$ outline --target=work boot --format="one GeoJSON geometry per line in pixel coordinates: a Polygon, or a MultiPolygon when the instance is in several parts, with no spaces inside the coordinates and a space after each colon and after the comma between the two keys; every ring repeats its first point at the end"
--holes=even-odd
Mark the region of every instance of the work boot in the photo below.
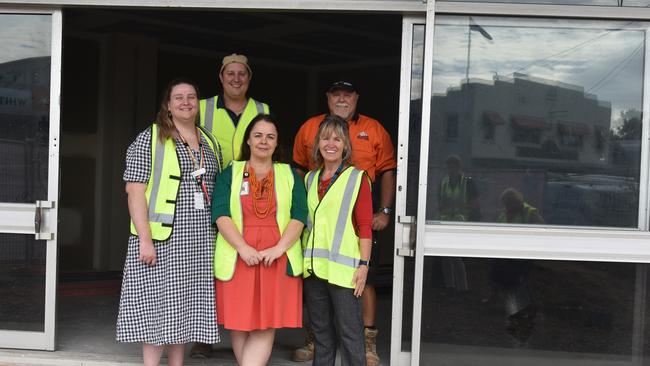
{"type": "Polygon", "coordinates": [[[305,343],[302,347],[298,348],[293,351],[291,359],[295,362],[304,362],[313,360],[314,354],[314,348],[313,333],[310,326],[306,327],[306,334],[305,343]]]}
{"type": "Polygon", "coordinates": [[[376,348],[376,338],[379,331],[375,328],[364,328],[365,340],[366,362],[366,366],[378,366],[380,359],[377,353],[376,348]]]}
{"type": "Polygon", "coordinates": [[[190,357],[196,359],[206,359],[210,357],[212,353],[212,345],[198,342],[195,342],[192,346],[190,352],[190,357]]]}

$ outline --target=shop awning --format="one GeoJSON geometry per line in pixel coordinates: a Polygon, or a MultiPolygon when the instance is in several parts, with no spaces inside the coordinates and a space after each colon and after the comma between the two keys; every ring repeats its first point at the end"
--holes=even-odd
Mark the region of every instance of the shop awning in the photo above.
{"type": "Polygon", "coordinates": [[[487,124],[496,125],[500,125],[505,124],[505,120],[502,118],[500,113],[495,111],[492,111],[487,110],[483,111],[483,122],[487,124]]]}
{"type": "Polygon", "coordinates": [[[547,127],[548,123],[542,118],[530,116],[522,115],[511,115],[511,121],[513,125],[526,128],[537,129],[543,129],[547,127]]]}

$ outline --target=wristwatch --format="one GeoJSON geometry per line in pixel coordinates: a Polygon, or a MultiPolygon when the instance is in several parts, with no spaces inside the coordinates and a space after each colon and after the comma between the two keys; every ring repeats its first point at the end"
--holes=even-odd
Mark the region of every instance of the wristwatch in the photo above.
{"type": "Polygon", "coordinates": [[[358,267],[362,266],[363,265],[368,266],[368,261],[366,260],[359,260],[358,267]]]}
{"type": "Polygon", "coordinates": [[[379,207],[379,212],[386,213],[384,214],[390,215],[392,213],[393,209],[390,207],[381,207],[380,209],[379,207]]]}

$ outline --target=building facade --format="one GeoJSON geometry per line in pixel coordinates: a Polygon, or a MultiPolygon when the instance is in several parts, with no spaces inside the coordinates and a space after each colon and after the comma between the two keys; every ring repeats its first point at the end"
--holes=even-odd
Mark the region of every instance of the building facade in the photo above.
{"type": "Polygon", "coordinates": [[[540,365],[645,365],[650,351],[647,323],[650,251],[648,113],[650,3],[642,0],[489,1],[344,0],[172,1],[144,0],[126,1],[0,1],[0,198],[0,278],[4,279],[0,301],[0,348],[56,350],[57,271],[93,273],[120,271],[126,243],[128,217],[121,179],[124,148],[154,115],[159,91],[169,78],[185,74],[197,80],[204,95],[217,93],[217,63],[223,55],[241,51],[253,60],[255,75],[251,92],[287,122],[284,134],[291,136],[306,117],[324,110],[324,88],[336,77],[352,78],[360,87],[360,112],[379,118],[394,138],[398,160],[394,234],[382,248],[383,261],[393,280],[385,289],[391,326],[382,330],[390,349],[383,361],[392,365],[540,365]],[[474,214],[454,221],[441,219],[441,204],[445,199],[474,214]],[[464,176],[453,201],[442,186],[464,176]],[[452,155],[459,162],[456,170],[449,163],[452,155]]]}

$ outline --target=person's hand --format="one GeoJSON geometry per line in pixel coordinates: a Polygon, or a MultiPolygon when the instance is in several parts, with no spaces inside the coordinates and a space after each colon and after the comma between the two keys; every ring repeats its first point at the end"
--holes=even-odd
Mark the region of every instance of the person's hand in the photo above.
{"type": "Polygon", "coordinates": [[[274,246],[261,251],[260,254],[261,255],[263,264],[267,267],[271,265],[277,259],[281,257],[284,253],[284,251],[277,245],[274,246]]]}
{"type": "Polygon", "coordinates": [[[388,226],[390,219],[390,215],[387,214],[383,212],[378,212],[374,214],[372,224],[372,230],[376,231],[380,231],[384,229],[388,226]]]}
{"type": "Polygon", "coordinates": [[[261,262],[262,258],[259,252],[250,246],[248,245],[243,245],[237,249],[239,255],[247,266],[252,266],[257,265],[261,262]]]}
{"type": "Polygon", "coordinates": [[[145,264],[152,266],[156,265],[156,251],[152,240],[142,240],[141,238],[139,246],[139,260],[145,264]]]}
{"type": "Polygon", "coordinates": [[[353,277],[352,281],[355,287],[354,290],[354,296],[359,297],[361,296],[364,290],[366,282],[368,271],[368,265],[360,265],[356,270],[353,277]]]}

